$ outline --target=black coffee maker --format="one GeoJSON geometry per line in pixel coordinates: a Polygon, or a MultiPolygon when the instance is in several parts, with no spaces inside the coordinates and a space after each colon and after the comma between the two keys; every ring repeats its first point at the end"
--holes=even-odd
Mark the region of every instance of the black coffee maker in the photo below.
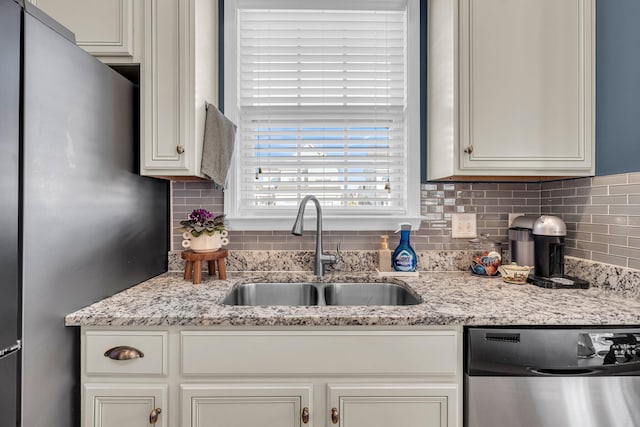
{"type": "Polygon", "coordinates": [[[533,222],[532,232],[534,243],[534,274],[529,276],[528,281],[533,284],[547,288],[589,288],[589,283],[581,279],[565,275],[565,237],[567,233],[567,229],[566,225],[562,219],[556,216],[546,215],[542,215],[533,222]]]}
{"type": "Polygon", "coordinates": [[[535,275],[543,277],[564,276],[564,263],[565,237],[567,233],[566,225],[561,218],[556,216],[543,215],[534,221],[532,232],[534,240],[534,253],[535,275]]]}

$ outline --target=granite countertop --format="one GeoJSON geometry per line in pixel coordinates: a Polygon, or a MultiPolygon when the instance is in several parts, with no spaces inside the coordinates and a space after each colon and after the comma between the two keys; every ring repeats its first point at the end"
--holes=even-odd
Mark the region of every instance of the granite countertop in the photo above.
{"type": "Polygon", "coordinates": [[[358,326],[462,325],[640,325],[640,299],[625,297],[622,293],[595,287],[586,290],[570,289],[546,289],[531,285],[514,285],[505,283],[499,278],[474,277],[469,272],[422,272],[418,278],[380,278],[375,275],[362,273],[329,274],[321,281],[388,281],[411,288],[425,302],[411,306],[324,306],[298,307],[286,306],[256,307],[222,305],[221,301],[232,286],[239,283],[317,281],[316,277],[307,273],[276,272],[236,273],[232,272],[224,282],[205,277],[202,284],[196,285],[184,280],[179,273],[166,273],[68,315],[64,318],[67,326],[358,326]]]}

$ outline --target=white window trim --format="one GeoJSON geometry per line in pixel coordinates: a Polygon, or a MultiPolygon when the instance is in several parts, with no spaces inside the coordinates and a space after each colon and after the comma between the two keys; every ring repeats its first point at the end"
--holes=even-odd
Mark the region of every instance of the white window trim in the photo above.
{"type": "MultiPolygon", "coordinates": [[[[420,215],[420,125],[420,0],[407,0],[407,80],[409,89],[407,93],[407,137],[408,143],[406,151],[407,158],[406,215],[362,215],[336,216],[323,211],[323,230],[347,231],[366,230],[395,230],[399,222],[409,222],[415,230],[419,229],[421,222],[424,218],[420,215]]],[[[229,172],[229,186],[224,192],[224,204],[228,228],[232,230],[248,231],[263,230],[290,230],[296,215],[276,217],[266,215],[259,218],[238,216],[238,206],[234,184],[237,180],[237,158],[234,154],[229,172]]],[[[225,69],[224,73],[226,82],[237,76],[236,61],[236,48],[228,48],[237,45],[236,31],[237,17],[236,11],[238,3],[246,4],[247,0],[226,0],[224,10],[225,40],[224,59],[225,69]]],[[[236,83],[230,88],[225,82],[225,114],[235,123],[239,123],[236,102],[236,83]]],[[[377,4],[384,5],[387,0],[367,0],[361,2],[354,2],[353,7],[374,8],[377,4]]],[[[305,216],[305,227],[312,230],[315,226],[314,209],[309,209],[305,216]]],[[[295,0],[292,7],[300,8],[300,0],[295,0]]],[[[325,0],[322,7],[328,7],[325,0]]]]}

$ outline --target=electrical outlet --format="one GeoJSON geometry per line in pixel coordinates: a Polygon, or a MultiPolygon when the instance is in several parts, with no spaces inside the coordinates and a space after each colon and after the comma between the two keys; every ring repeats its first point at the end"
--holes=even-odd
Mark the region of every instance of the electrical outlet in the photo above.
{"type": "Polygon", "coordinates": [[[477,236],[476,213],[451,213],[452,223],[452,238],[473,238],[477,236]]]}
{"type": "Polygon", "coordinates": [[[514,219],[520,216],[524,216],[526,214],[522,213],[509,213],[508,216],[508,225],[510,228],[512,224],[514,219]]]}

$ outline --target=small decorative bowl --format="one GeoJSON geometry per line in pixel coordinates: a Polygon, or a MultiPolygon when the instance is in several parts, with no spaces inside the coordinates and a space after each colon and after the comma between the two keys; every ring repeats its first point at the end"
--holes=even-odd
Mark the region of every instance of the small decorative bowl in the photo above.
{"type": "Polygon", "coordinates": [[[498,268],[501,264],[501,256],[499,252],[495,251],[479,251],[474,254],[471,264],[470,269],[475,275],[494,276],[498,275],[498,268]]]}
{"type": "Polygon", "coordinates": [[[519,284],[525,284],[527,280],[529,274],[533,267],[525,266],[520,266],[514,263],[507,265],[502,265],[498,267],[498,271],[501,273],[503,280],[508,283],[519,284]]]}

